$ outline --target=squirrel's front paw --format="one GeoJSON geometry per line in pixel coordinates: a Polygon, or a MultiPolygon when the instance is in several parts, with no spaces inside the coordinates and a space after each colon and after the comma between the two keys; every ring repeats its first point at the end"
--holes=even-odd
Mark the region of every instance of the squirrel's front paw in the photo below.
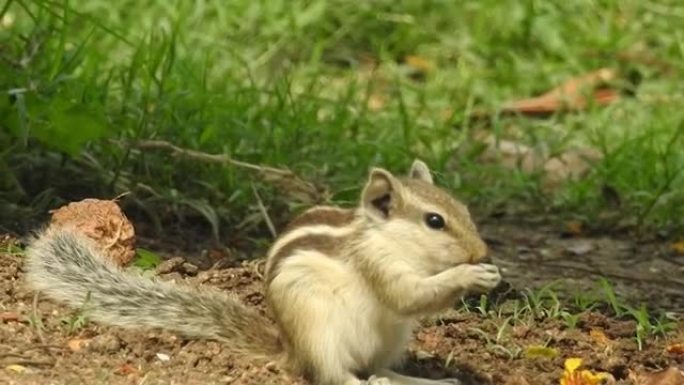
{"type": "Polygon", "coordinates": [[[466,290],[478,292],[485,292],[492,289],[498,285],[502,278],[497,266],[490,264],[479,264],[475,265],[461,265],[466,268],[465,279],[468,283],[465,288],[466,290]]]}

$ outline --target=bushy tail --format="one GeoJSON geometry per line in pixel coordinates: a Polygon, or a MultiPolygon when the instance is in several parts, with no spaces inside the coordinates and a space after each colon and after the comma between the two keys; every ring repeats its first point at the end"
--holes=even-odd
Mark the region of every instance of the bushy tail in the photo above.
{"type": "Polygon", "coordinates": [[[231,350],[257,358],[276,359],[283,351],[276,328],[263,316],[242,304],[238,299],[213,290],[202,290],[125,273],[98,252],[90,239],[70,229],[48,229],[31,241],[27,251],[27,280],[33,289],[39,290],[50,298],[64,303],[74,308],[82,308],[91,319],[105,324],[129,328],[149,327],[166,329],[189,337],[215,339],[225,341],[231,350]]]}

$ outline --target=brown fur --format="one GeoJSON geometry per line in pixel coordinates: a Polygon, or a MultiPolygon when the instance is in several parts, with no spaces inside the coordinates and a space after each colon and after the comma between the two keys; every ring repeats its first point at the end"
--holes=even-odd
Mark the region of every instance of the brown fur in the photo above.
{"type": "Polygon", "coordinates": [[[270,258],[271,262],[266,272],[266,283],[268,284],[278,272],[279,267],[285,259],[293,255],[296,255],[297,251],[307,250],[308,251],[317,251],[329,257],[334,258],[341,257],[340,253],[336,253],[334,250],[342,245],[348,244],[351,236],[336,237],[328,235],[310,235],[297,238],[283,246],[277,253],[270,258]]]}
{"type": "Polygon", "coordinates": [[[317,206],[307,210],[293,219],[286,227],[285,232],[293,231],[293,229],[305,226],[320,225],[327,225],[335,227],[340,227],[348,225],[355,218],[355,210],[338,208],[329,206],[317,206]]]}

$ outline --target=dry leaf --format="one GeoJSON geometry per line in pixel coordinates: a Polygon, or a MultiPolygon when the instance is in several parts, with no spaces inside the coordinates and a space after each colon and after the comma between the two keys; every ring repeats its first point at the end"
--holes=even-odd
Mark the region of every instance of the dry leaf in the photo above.
{"type": "Polygon", "coordinates": [[[374,111],[378,111],[383,109],[386,103],[386,99],[385,95],[378,93],[374,93],[369,96],[367,103],[369,110],[374,111]]]}
{"type": "Polygon", "coordinates": [[[425,73],[432,71],[434,67],[433,63],[427,59],[417,55],[408,55],[404,57],[404,61],[408,66],[417,71],[425,73]]]}
{"type": "Polygon", "coordinates": [[[138,371],[138,369],[131,365],[127,363],[124,363],[115,370],[114,373],[118,375],[125,376],[134,373],[138,371]]]}
{"type": "Polygon", "coordinates": [[[529,359],[544,358],[554,358],[558,356],[559,352],[557,349],[543,346],[535,345],[533,346],[529,346],[525,348],[524,353],[525,357],[529,359]]]}
{"type": "Polygon", "coordinates": [[[18,313],[14,312],[0,312],[0,322],[6,323],[9,322],[18,322],[20,321],[20,317],[18,313]]]}
{"type": "Polygon", "coordinates": [[[87,344],[90,340],[91,339],[72,339],[67,342],[67,345],[71,351],[76,352],[77,352],[83,349],[87,344]]]}
{"type": "Polygon", "coordinates": [[[656,373],[637,373],[630,370],[628,377],[635,385],[684,385],[684,372],[674,366],[656,373]]]}
{"type": "Polygon", "coordinates": [[[592,103],[599,105],[606,105],[615,102],[619,97],[619,93],[613,89],[603,88],[599,89],[598,87],[616,78],[616,73],[613,69],[605,68],[583,75],[569,79],[559,86],[537,97],[519,100],[505,104],[502,109],[503,112],[508,112],[525,114],[530,115],[546,115],[565,110],[580,110],[585,108],[592,103]],[[589,98],[584,95],[591,91],[589,98]]]}
{"type": "Polygon", "coordinates": [[[135,237],[133,225],[126,217],[114,200],[85,199],[78,202],[73,202],[51,211],[52,216],[50,226],[71,227],[93,240],[105,255],[118,265],[123,266],[129,263],[135,256],[135,237]]]}
{"type": "Polygon", "coordinates": [[[581,235],[583,232],[583,223],[579,221],[570,221],[565,224],[565,230],[567,234],[575,236],[581,235]]]}
{"type": "Polygon", "coordinates": [[[673,243],[671,246],[672,249],[679,254],[684,254],[684,241],[680,241],[673,243]]]}
{"type": "Polygon", "coordinates": [[[676,355],[684,355],[684,344],[680,343],[673,343],[675,344],[671,344],[666,347],[666,352],[676,355]]]}
{"type": "Polygon", "coordinates": [[[589,333],[589,334],[593,341],[599,345],[604,346],[610,346],[612,343],[611,339],[601,330],[592,328],[589,333]]]}
{"type": "Polygon", "coordinates": [[[26,367],[17,364],[13,364],[5,367],[6,370],[21,374],[22,372],[23,374],[26,370],[26,367]]]}

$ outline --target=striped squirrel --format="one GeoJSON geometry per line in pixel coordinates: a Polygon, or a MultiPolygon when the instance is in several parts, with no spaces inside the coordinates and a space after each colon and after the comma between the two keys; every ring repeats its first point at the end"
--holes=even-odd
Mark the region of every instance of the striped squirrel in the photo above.
{"type": "Polygon", "coordinates": [[[487,251],[465,206],[434,185],[430,170],[424,162],[415,160],[407,176],[396,176],[382,168],[371,169],[358,206],[352,210],[323,206],[313,207],[295,218],[268,251],[265,278],[267,303],[275,323],[226,293],[127,274],[99,254],[87,238],[65,228],[47,228],[31,240],[27,249],[27,280],[32,288],[73,307],[85,306],[86,314],[94,321],[121,327],[138,328],[163,328],[189,337],[214,339],[224,342],[229,350],[255,359],[276,361],[296,374],[302,374],[313,383],[325,385],[433,385],[460,384],[457,379],[429,380],[401,375],[389,369],[399,362],[419,317],[445,309],[467,291],[485,291],[495,287],[501,279],[497,266],[479,262],[487,251]]]}

